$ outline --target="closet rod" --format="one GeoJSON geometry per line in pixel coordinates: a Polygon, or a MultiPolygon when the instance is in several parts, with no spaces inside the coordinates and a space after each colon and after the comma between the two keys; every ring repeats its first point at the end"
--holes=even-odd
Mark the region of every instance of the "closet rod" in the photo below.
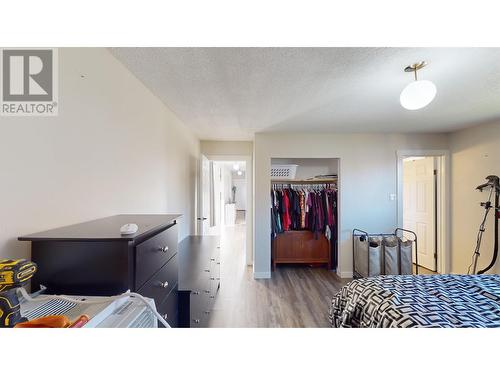
{"type": "Polygon", "coordinates": [[[312,180],[274,180],[274,179],[270,181],[273,184],[317,184],[315,185],[324,184],[332,184],[337,183],[337,179],[332,179],[312,180]]]}

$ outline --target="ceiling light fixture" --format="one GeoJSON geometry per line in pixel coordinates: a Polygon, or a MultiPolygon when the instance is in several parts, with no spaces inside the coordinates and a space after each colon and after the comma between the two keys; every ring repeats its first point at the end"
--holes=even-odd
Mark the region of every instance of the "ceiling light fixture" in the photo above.
{"type": "Polygon", "coordinates": [[[414,72],[415,81],[412,82],[404,88],[400,95],[400,103],[405,109],[412,110],[420,109],[432,102],[436,95],[437,91],[436,87],[433,82],[426,80],[417,81],[417,71],[428,65],[424,60],[406,67],[403,71],[408,72],[414,72]]]}

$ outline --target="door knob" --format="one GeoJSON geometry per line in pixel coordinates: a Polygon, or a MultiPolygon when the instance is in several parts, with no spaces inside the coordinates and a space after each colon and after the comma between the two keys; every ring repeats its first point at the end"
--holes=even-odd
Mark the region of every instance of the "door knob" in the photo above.
{"type": "Polygon", "coordinates": [[[166,282],[160,282],[160,286],[163,288],[167,288],[169,284],[168,281],[164,281],[166,282]]]}

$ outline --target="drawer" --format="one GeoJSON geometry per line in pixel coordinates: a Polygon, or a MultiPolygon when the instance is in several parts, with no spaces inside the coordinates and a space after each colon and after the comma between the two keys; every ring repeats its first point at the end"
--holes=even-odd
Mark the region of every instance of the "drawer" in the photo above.
{"type": "Polygon", "coordinates": [[[194,291],[191,293],[190,306],[190,327],[196,328],[197,327],[206,327],[210,310],[209,305],[209,300],[210,294],[203,291],[194,291]]]}
{"type": "MultiPolygon", "coordinates": [[[[178,305],[179,301],[178,297],[177,286],[175,286],[167,297],[165,301],[158,307],[158,311],[170,325],[172,328],[178,327],[177,321],[178,315],[178,305]]],[[[163,327],[161,324],[159,326],[163,327]]]]}
{"type": "Polygon", "coordinates": [[[156,306],[161,306],[170,292],[177,287],[178,277],[178,271],[177,256],[175,255],[171,260],[156,273],[152,276],[150,280],[145,283],[137,292],[142,295],[154,299],[156,306]]]}
{"type": "Polygon", "coordinates": [[[136,280],[135,284],[137,290],[138,289],[175,254],[177,253],[178,245],[177,225],[173,225],[173,226],[161,232],[136,246],[136,280]]]}

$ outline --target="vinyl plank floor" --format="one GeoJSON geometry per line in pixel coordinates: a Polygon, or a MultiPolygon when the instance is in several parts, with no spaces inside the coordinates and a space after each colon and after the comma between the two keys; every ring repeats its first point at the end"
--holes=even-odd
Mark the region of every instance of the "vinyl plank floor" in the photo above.
{"type": "Polygon", "coordinates": [[[224,228],[221,238],[221,287],[210,318],[209,327],[328,327],[328,309],[331,299],[341,287],[351,280],[341,279],[333,272],[323,268],[304,266],[280,266],[273,274],[271,279],[257,280],[253,278],[252,268],[245,265],[245,224],[241,223],[231,227],[224,228]]]}

